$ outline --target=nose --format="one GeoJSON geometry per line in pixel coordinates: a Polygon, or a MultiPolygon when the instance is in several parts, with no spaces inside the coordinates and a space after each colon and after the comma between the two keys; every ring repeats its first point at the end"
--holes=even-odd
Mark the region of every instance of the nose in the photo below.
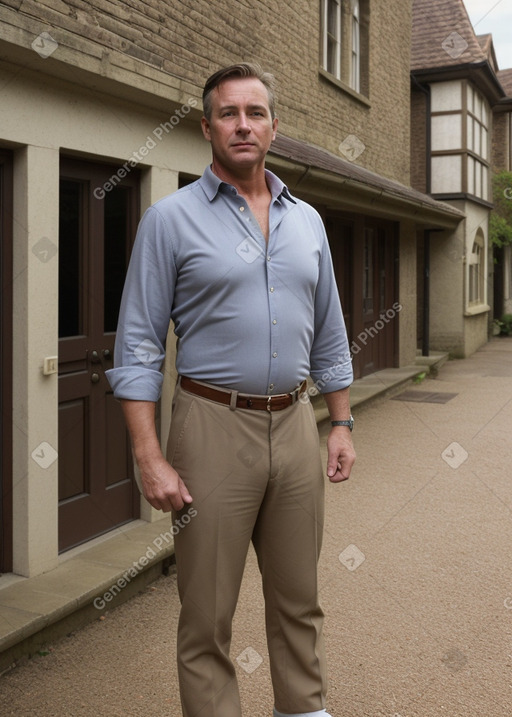
{"type": "Polygon", "coordinates": [[[251,130],[250,124],[249,124],[247,116],[244,112],[241,112],[238,116],[238,122],[237,131],[240,132],[250,132],[251,130]]]}

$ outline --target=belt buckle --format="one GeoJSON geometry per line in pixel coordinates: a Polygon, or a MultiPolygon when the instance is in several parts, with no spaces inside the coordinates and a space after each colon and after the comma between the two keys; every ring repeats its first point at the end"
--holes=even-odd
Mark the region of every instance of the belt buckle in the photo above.
{"type": "Polygon", "coordinates": [[[268,396],[266,407],[266,409],[270,414],[271,410],[271,404],[272,396],[268,396]]]}

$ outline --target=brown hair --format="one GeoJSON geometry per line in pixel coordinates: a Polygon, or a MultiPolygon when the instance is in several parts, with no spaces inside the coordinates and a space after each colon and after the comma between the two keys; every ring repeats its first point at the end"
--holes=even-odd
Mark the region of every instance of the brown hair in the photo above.
{"type": "Polygon", "coordinates": [[[275,119],[275,79],[273,75],[264,71],[258,64],[245,62],[222,68],[209,77],[205,84],[203,92],[203,109],[204,115],[208,121],[211,116],[212,107],[211,96],[212,91],[224,81],[233,78],[255,78],[260,80],[267,90],[271,118],[275,119]]]}

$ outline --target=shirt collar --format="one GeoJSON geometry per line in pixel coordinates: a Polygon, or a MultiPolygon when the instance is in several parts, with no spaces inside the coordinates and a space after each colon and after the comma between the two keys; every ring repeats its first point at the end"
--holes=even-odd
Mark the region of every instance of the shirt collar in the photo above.
{"type": "MultiPolygon", "coordinates": [[[[215,175],[209,165],[200,179],[199,183],[210,202],[216,197],[218,193],[230,188],[235,189],[231,185],[225,182],[215,175]]],[[[274,174],[269,170],[265,169],[265,177],[272,196],[272,201],[277,200],[281,201],[281,198],[285,198],[295,204],[296,200],[291,195],[286,185],[274,174]]]]}

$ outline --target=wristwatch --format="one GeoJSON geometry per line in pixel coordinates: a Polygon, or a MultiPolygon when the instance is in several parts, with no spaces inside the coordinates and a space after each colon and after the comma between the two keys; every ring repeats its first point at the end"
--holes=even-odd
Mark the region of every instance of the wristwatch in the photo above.
{"type": "Polygon", "coordinates": [[[346,420],[331,421],[331,426],[335,427],[338,426],[348,426],[350,431],[353,431],[354,423],[354,419],[352,415],[350,415],[350,419],[346,420]]]}

